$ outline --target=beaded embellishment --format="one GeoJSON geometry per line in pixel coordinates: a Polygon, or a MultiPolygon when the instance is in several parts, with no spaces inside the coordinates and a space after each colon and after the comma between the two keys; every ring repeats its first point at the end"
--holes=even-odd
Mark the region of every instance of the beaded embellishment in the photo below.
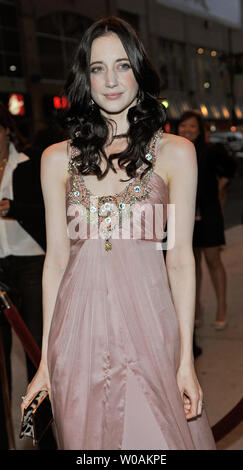
{"type": "Polygon", "coordinates": [[[86,212],[87,221],[90,225],[94,224],[101,228],[105,241],[104,246],[106,251],[112,250],[112,244],[110,240],[112,234],[116,228],[120,226],[120,222],[130,218],[132,214],[132,208],[136,201],[140,201],[147,198],[151,190],[148,185],[153,169],[156,158],[155,150],[157,139],[162,136],[164,131],[160,130],[153,136],[152,144],[147,146],[147,152],[145,157],[148,161],[152,161],[152,166],[141,180],[139,177],[144,169],[145,161],[139,168],[135,177],[134,176],[122,191],[113,195],[97,196],[87,189],[83,176],[79,173],[77,164],[73,158],[80,152],[76,149],[71,147],[71,158],[69,162],[68,170],[70,174],[70,183],[71,189],[67,195],[69,203],[74,204],[81,204],[86,212]]]}

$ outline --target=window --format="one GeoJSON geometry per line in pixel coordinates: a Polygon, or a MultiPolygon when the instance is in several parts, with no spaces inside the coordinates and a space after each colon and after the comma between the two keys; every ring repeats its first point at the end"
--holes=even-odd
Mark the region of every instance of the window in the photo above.
{"type": "Polygon", "coordinates": [[[41,69],[43,78],[58,80],[63,80],[65,77],[75,50],[83,33],[91,23],[91,20],[79,15],[69,12],[56,12],[37,20],[37,36],[41,69]]]}
{"type": "Polygon", "coordinates": [[[171,89],[183,91],[185,88],[185,45],[182,43],[166,40],[168,39],[158,38],[158,67],[160,75],[161,81],[161,89],[165,90],[169,88],[171,89]]]}
{"type": "Polygon", "coordinates": [[[18,31],[3,29],[2,30],[2,40],[3,48],[6,52],[11,53],[18,53],[20,52],[19,35],[18,31]]]}
{"type": "Polygon", "coordinates": [[[229,72],[227,69],[227,63],[224,63],[222,52],[213,50],[206,48],[199,47],[194,49],[191,60],[196,74],[198,78],[198,89],[201,91],[199,92],[208,94],[213,93],[220,94],[224,95],[224,94],[229,92],[229,72]]]}
{"type": "Polygon", "coordinates": [[[45,37],[40,37],[38,43],[39,49],[39,53],[41,65],[41,70],[43,77],[53,78],[63,78],[64,74],[64,66],[62,45],[61,41],[57,39],[45,37]]]}
{"type": "Polygon", "coordinates": [[[16,9],[14,3],[9,1],[10,2],[3,1],[5,2],[0,2],[0,13],[1,11],[0,18],[0,26],[12,28],[17,29],[17,18],[16,9]]]}
{"type": "Polygon", "coordinates": [[[20,42],[16,9],[15,5],[13,1],[0,1],[0,72],[1,76],[15,76],[19,77],[22,76],[22,67],[20,51],[20,42]]]}
{"type": "Polygon", "coordinates": [[[139,32],[140,29],[139,24],[139,15],[132,13],[120,10],[118,10],[118,16],[126,21],[132,25],[136,32],[139,32]]]}

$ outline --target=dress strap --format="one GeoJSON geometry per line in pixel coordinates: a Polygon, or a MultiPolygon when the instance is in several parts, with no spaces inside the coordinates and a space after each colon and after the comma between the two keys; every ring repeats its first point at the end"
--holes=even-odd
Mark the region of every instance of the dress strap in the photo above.
{"type": "Polygon", "coordinates": [[[67,146],[68,164],[68,170],[70,173],[74,172],[77,168],[77,162],[73,159],[79,154],[79,150],[75,148],[75,147],[71,145],[71,139],[67,141],[67,146]]]}
{"type": "Polygon", "coordinates": [[[70,146],[71,140],[69,140],[71,139],[67,140],[67,151],[68,161],[70,161],[71,157],[71,144],[70,146]]]}
{"type": "Polygon", "coordinates": [[[159,129],[154,135],[148,147],[148,152],[145,156],[146,159],[152,162],[152,163],[153,168],[156,161],[158,147],[160,139],[160,138],[163,134],[163,130],[161,129],[159,129]]]}
{"type": "Polygon", "coordinates": [[[159,129],[156,134],[156,139],[154,152],[155,156],[155,160],[157,156],[158,146],[159,148],[160,139],[163,135],[163,129],[159,129]]]}

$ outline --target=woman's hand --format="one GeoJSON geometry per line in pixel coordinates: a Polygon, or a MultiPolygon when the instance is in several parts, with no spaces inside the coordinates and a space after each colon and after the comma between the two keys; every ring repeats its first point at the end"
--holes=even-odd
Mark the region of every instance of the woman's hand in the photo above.
{"type": "Polygon", "coordinates": [[[31,400],[35,394],[42,390],[47,390],[49,394],[50,400],[51,398],[51,394],[49,376],[47,365],[48,364],[44,364],[40,363],[40,365],[35,375],[30,383],[27,388],[27,392],[25,396],[21,405],[21,412],[23,417],[24,408],[31,400]]]}
{"type": "Polygon", "coordinates": [[[194,367],[193,365],[181,365],[177,372],[177,382],[181,396],[184,407],[184,410],[187,421],[188,420],[202,414],[202,410],[203,402],[203,393],[197,378],[194,367]]]}
{"type": "Polygon", "coordinates": [[[221,210],[223,211],[226,200],[228,183],[229,183],[229,179],[224,177],[221,177],[218,181],[218,191],[219,201],[221,206],[221,210]]]}

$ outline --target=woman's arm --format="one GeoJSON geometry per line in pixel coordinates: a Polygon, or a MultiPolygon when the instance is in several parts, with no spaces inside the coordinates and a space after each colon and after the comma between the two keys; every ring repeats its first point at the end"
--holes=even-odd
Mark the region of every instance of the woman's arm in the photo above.
{"type": "Polygon", "coordinates": [[[51,395],[47,362],[47,350],[50,327],[54,309],[59,286],[69,259],[70,248],[70,244],[67,232],[66,217],[65,188],[67,173],[67,156],[65,143],[59,143],[49,147],[43,152],[41,162],[41,179],[45,208],[47,247],[43,271],[42,281],[43,295],[43,329],[41,359],[39,367],[37,372],[27,389],[27,393],[22,408],[23,413],[23,406],[40,390],[48,390],[51,395]]]}
{"type": "Polygon", "coordinates": [[[168,244],[170,247],[170,238],[174,237],[174,247],[166,252],[166,266],[174,304],[178,316],[181,339],[181,350],[180,363],[188,364],[193,363],[192,343],[193,337],[195,306],[195,263],[192,246],[192,239],[195,216],[195,205],[197,182],[197,163],[194,145],[184,139],[180,141],[172,144],[173,148],[171,161],[168,169],[169,187],[169,202],[175,206],[175,226],[172,225],[171,230],[174,230],[174,234],[168,231],[168,244]]]}
{"type": "Polygon", "coordinates": [[[42,352],[41,362],[46,363],[47,357],[47,348],[49,331],[59,286],[69,258],[70,248],[70,241],[67,234],[65,193],[67,170],[66,144],[56,144],[46,149],[42,155],[41,164],[41,181],[45,207],[46,230],[47,246],[45,260],[43,270],[42,286],[43,290],[43,329],[42,352]]]}
{"type": "Polygon", "coordinates": [[[186,139],[179,137],[175,137],[165,144],[163,150],[163,158],[166,163],[168,179],[169,193],[169,203],[174,204],[175,212],[175,218],[174,222],[168,218],[168,246],[171,246],[174,237],[174,246],[166,252],[166,267],[173,301],[178,319],[180,335],[180,365],[177,374],[178,384],[184,403],[187,420],[201,412],[200,403],[202,399],[202,392],[197,380],[194,369],[193,346],[194,317],[195,313],[195,291],[196,287],[195,272],[195,263],[192,245],[192,239],[195,216],[195,206],[197,183],[197,161],[194,145],[186,139]],[[185,394],[190,400],[190,411],[186,410],[188,404],[185,400],[185,394]]]}

